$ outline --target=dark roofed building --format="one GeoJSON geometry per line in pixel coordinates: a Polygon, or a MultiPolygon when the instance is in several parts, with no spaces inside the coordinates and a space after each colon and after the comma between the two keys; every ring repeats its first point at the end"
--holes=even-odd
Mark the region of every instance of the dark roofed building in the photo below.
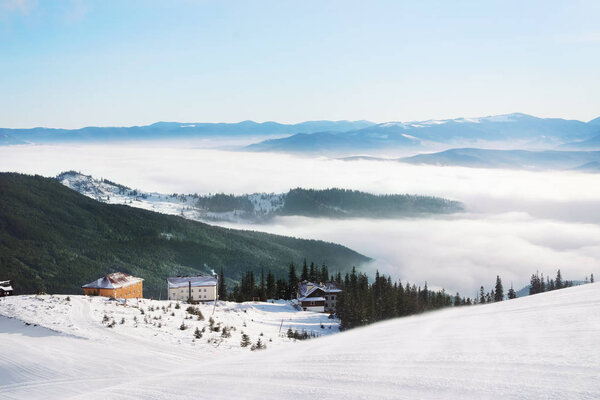
{"type": "Polygon", "coordinates": [[[13,289],[11,285],[10,280],[5,280],[7,281],[0,281],[0,297],[2,297],[9,296],[13,294],[13,289]]]}
{"type": "Polygon", "coordinates": [[[336,307],[337,297],[341,291],[341,287],[335,282],[314,283],[307,281],[303,281],[298,284],[297,297],[298,304],[301,306],[304,311],[311,311],[335,313],[336,311],[336,307]]]}

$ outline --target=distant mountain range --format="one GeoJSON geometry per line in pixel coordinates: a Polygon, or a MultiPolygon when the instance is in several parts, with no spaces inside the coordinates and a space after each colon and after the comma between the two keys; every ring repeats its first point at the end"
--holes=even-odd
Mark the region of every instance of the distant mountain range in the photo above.
{"type": "Polygon", "coordinates": [[[90,142],[185,139],[196,139],[222,137],[249,139],[246,143],[257,142],[246,146],[245,150],[263,152],[289,152],[348,155],[372,152],[401,150],[414,152],[446,149],[454,147],[488,147],[492,145],[507,144],[512,148],[531,149],[556,149],[589,150],[600,149],[600,117],[588,122],[555,118],[541,118],[519,113],[485,117],[405,122],[390,122],[377,124],[369,121],[311,121],[294,124],[283,124],[274,122],[200,123],[159,122],[151,125],[126,127],[89,127],[78,129],[51,129],[47,128],[15,129],[0,128],[0,145],[35,143],[90,142]]]}
{"type": "Polygon", "coordinates": [[[56,179],[64,185],[95,200],[111,204],[122,204],[168,214],[177,215],[197,221],[222,221],[252,223],[265,222],[276,216],[297,216],[339,218],[395,218],[431,214],[444,214],[462,211],[463,207],[460,202],[434,197],[401,194],[391,195],[377,195],[356,191],[341,189],[314,190],[297,188],[284,193],[258,193],[241,195],[219,194],[208,195],[186,194],[167,194],[143,192],[103,179],[98,179],[73,171],[67,171],[58,175],[56,179]]]}
{"type": "Polygon", "coordinates": [[[255,137],[290,135],[298,133],[311,133],[323,131],[339,132],[365,128],[375,124],[368,121],[311,121],[294,124],[282,124],[274,122],[259,123],[251,121],[245,121],[237,123],[194,123],[160,122],[145,126],[119,127],[87,127],[79,129],[54,129],[41,127],[28,129],[14,129],[0,128],[0,145],[33,143],[88,142],[147,140],[186,139],[226,136],[231,137],[255,137]]]}
{"type": "Polygon", "coordinates": [[[533,170],[574,170],[596,172],[600,172],[600,151],[536,151],[514,150],[497,150],[466,148],[459,148],[436,153],[424,154],[398,159],[398,161],[414,164],[424,164],[444,166],[456,166],[486,168],[528,169],[533,170]]]}
{"type": "Polygon", "coordinates": [[[465,118],[411,122],[391,122],[373,125],[345,132],[335,132],[329,131],[298,134],[283,138],[270,139],[245,147],[249,150],[275,152],[353,153],[376,150],[410,149],[417,150],[438,147],[470,146],[479,147],[484,144],[497,143],[508,143],[523,148],[550,148],[569,143],[579,143],[585,147],[586,141],[600,135],[600,123],[598,118],[587,123],[580,121],[555,118],[539,118],[524,114],[511,114],[477,118],[465,118]]]}

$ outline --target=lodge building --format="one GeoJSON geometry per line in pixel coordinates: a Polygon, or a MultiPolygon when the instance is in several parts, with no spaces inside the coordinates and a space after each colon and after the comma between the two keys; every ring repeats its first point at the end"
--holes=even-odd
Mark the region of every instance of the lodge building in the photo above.
{"type": "Polygon", "coordinates": [[[9,296],[13,294],[13,288],[12,288],[10,280],[5,280],[7,281],[0,281],[0,297],[4,297],[9,296]]]}
{"type": "Polygon", "coordinates": [[[297,296],[297,301],[299,306],[305,311],[310,311],[334,313],[336,312],[337,297],[342,290],[340,286],[335,282],[314,283],[307,281],[303,281],[298,283],[297,296]]]}
{"type": "Polygon", "coordinates": [[[190,300],[198,302],[202,302],[213,301],[217,299],[217,279],[213,276],[195,276],[191,277],[173,277],[167,279],[168,293],[168,300],[186,301],[190,300]]]}
{"type": "Polygon", "coordinates": [[[96,296],[101,296],[115,298],[143,298],[143,279],[121,272],[115,272],[98,279],[88,284],[82,286],[85,295],[96,296]]]}

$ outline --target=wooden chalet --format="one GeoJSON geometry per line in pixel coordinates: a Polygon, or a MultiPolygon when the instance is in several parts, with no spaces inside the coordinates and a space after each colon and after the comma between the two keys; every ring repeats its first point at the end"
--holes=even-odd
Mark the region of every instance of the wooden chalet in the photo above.
{"type": "Polygon", "coordinates": [[[128,274],[120,272],[116,272],[107,275],[81,287],[86,295],[95,296],[101,296],[115,298],[139,298],[143,297],[143,279],[141,278],[134,277],[128,274]]]}
{"type": "Polygon", "coordinates": [[[305,311],[327,312],[332,313],[336,313],[336,307],[337,297],[341,291],[341,287],[335,282],[314,283],[306,281],[303,281],[298,284],[297,297],[298,305],[305,311]]]}

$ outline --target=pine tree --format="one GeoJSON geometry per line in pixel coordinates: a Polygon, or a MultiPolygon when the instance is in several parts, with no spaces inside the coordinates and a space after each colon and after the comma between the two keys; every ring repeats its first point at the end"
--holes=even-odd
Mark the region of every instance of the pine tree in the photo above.
{"type": "Polygon", "coordinates": [[[458,306],[461,305],[461,299],[459,293],[457,292],[454,298],[454,306],[458,306]]]}
{"type": "Polygon", "coordinates": [[[288,285],[286,298],[289,300],[296,298],[296,293],[298,286],[298,278],[296,274],[296,270],[294,264],[292,263],[289,268],[288,279],[288,285]]]}
{"type": "Polygon", "coordinates": [[[485,304],[486,302],[484,290],[484,287],[482,286],[480,287],[479,302],[481,304],[485,304]]]}
{"type": "Polygon", "coordinates": [[[590,277],[590,282],[593,283],[594,283],[594,277],[593,272],[590,277]]]}
{"type": "Polygon", "coordinates": [[[194,337],[197,339],[201,339],[202,338],[202,334],[198,327],[197,326],[194,333],[194,337]]]}
{"type": "Polygon", "coordinates": [[[315,263],[311,262],[309,272],[309,279],[311,282],[318,283],[319,278],[314,264],[315,263]]]}
{"type": "Polygon", "coordinates": [[[227,298],[227,292],[224,274],[224,270],[222,266],[221,268],[219,280],[219,286],[218,293],[219,299],[224,300],[228,299],[227,298]]]}
{"type": "Polygon", "coordinates": [[[307,281],[310,279],[308,267],[306,260],[307,259],[304,259],[301,276],[300,275],[300,280],[303,281],[307,281]]]}
{"type": "MultiPolygon", "coordinates": [[[[329,275],[327,266],[324,263],[321,268],[321,272],[320,281],[323,282],[329,281],[329,275]]],[[[333,280],[332,278],[331,280],[333,280]]]]}
{"type": "Polygon", "coordinates": [[[277,289],[276,285],[275,278],[270,269],[267,274],[266,284],[267,298],[272,299],[278,299],[277,294],[277,289]]]}
{"type": "Polygon", "coordinates": [[[241,347],[245,347],[249,346],[251,342],[249,336],[246,334],[242,332],[241,341],[240,345],[241,347]]]}
{"type": "Polygon", "coordinates": [[[503,286],[501,280],[499,276],[497,276],[496,284],[495,286],[495,290],[494,301],[496,302],[503,301],[504,297],[503,286]]]}
{"type": "Polygon", "coordinates": [[[261,269],[261,279],[259,289],[259,296],[261,301],[266,301],[267,299],[267,293],[265,280],[264,275],[264,269],[261,269]]]}
{"type": "Polygon", "coordinates": [[[508,292],[508,299],[515,299],[517,296],[515,291],[514,291],[512,283],[511,282],[511,286],[508,292]]]}
{"type": "Polygon", "coordinates": [[[555,287],[556,289],[560,289],[564,287],[562,278],[561,274],[560,269],[558,269],[555,281],[555,287]]]}

